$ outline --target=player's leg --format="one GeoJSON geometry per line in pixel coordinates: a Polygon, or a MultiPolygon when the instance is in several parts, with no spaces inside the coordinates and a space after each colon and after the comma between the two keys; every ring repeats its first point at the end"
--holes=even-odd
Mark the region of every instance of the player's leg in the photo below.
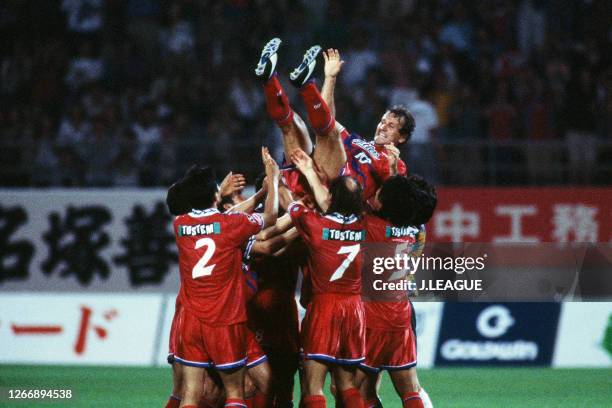
{"type": "Polygon", "coordinates": [[[323,388],[328,368],[327,364],[316,360],[309,359],[304,361],[304,372],[305,394],[303,400],[305,408],[322,408],[326,407],[326,403],[323,391],[323,388]]]}
{"type": "Polygon", "coordinates": [[[200,367],[187,366],[185,365],[182,370],[182,388],[181,393],[182,397],[180,405],[181,408],[188,407],[197,407],[203,392],[204,376],[204,368],[200,367]]]}
{"type": "Polygon", "coordinates": [[[266,361],[263,362],[254,366],[248,367],[247,372],[248,376],[255,386],[255,393],[253,397],[253,408],[264,408],[272,405],[272,401],[269,400],[270,396],[271,369],[269,363],[266,361]]]}
{"type": "Polygon", "coordinates": [[[290,105],[287,95],[282,87],[275,70],[278,57],[277,51],[281,43],[281,39],[275,38],[267,43],[264,47],[256,69],[255,74],[264,81],[264,92],[267,112],[271,119],[275,121],[279,127],[282,133],[285,153],[285,157],[290,157],[291,153],[296,149],[301,149],[310,155],[313,149],[311,140],[304,122],[293,110],[290,105]]]}
{"type": "Polygon", "coordinates": [[[244,390],[245,382],[246,368],[245,366],[235,369],[218,371],[220,377],[226,394],[225,406],[247,407],[244,398],[244,390]]]}
{"type": "Polygon", "coordinates": [[[397,393],[400,397],[404,408],[423,408],[424,406],[421,398],[419,394],[420,387],[415,366],[408,369],[388,371],[395,389],[397,393]]]}
{"type": "Polygon", "coordinates": [[[356,386],[359,390],[365,402],[365,408],[378,408],[383,406],[378,396],[378,390],[382,376],[380,371],[368,370],[369,371],[359,370],[356,373],[355,380],[356,386]]]}
{"type": "Polygon", "coordinates": [[[270,382],[271,386],[270,393],[274,398],[275,402],[275,407],[282,408],[293,407],[293,394],[295,373],[298,369],[298,354],[294,352],[268,350],[267,353],[271,369],[272,377],[270,382]]]}
{"type": "Polygon", "coordinates": [[[182,365],[175,362],[172,363],[173,377],[173,387],[171,395],[168,401],[165,406],[165,408],[179,408],[181,400],[182,385],[183,381],[182,380],[183,374],[182,365]]]}
{"type": "Polygon", "coordinates": [[[216,371],[212,369],[207,369],[205,373],[205,378],[203,390],[203,394],[201,398],[199,408],[212,408],[223,407],[225,400],[225,394],[221,380],[216,371]]]}
{"type": "Polygon", "coordinates": [[[333,375],[336,387],[336,394],[340,395],[344,407],[348,408],[359,407],[364,407],[364,401],[358,389],[355,385],[355,374],[357,369],[356,366],[335,365],[332,370],[333,375]]]}
{"type": "Polygon", "coordinates": [[[339,132],[336,127],[336,122],[328,106],[320,94],[312,78],[317,57],[322,49],[318,46],[312,46],[305,54],[302,63],[289,75],[293,85],[298,87],[306,108],[309,122],[315,132],[316,140],[314,155],[314,160],[317,165],[325,174],[328,179],[332,180],[339,175],[340,170],[346,161],[346,155],[339,132]]]}

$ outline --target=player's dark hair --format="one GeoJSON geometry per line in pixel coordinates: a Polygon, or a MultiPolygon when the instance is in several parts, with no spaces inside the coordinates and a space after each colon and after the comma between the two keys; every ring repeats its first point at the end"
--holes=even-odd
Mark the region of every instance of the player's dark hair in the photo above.
{"type": "Polygon", "coordinates": [[[399,130],[400,134],[405,137],[404,141],[397,144],[401,146],[406,143],[411,137],[414,131],[415,127],[415,120],[411,112],[403,105],[394,105],[387,111],[399,118],[401,126],[399,130]]]}
{"type": "Polygon", "coordinates": [[[394,176],[386,180],[382,186],[378,198],[382,205],[379,215],[396,226],[419,226],[429,221],[437,204],[437,194],[435,188],[418,175],[411,175],[410,177],[394,176]]]}
{"type": "Polygon", "coordinates": [[[265,172],[261,172],[256,178],[254,183],[256,192],[262,189],[264,180],[266,176],[265,172]]]}
{"type": "Polygon", "coordinates": [[[230,204],[232,207],[234,204],[234,200],[232,195],[227,196],[221,197],[221,198],[217,206],[217,208],[220,212],[224,212],[226,211],[225,206],[226,204],[230,204]]]}
{"type": "Polygon", "coordinates": [[[217,189],[216,177],[214,169],[208,166],[203,167],[194,165],[190,168],[189,168],[183,179],[183,186],[184,196],[191,208],[198,209],[205,209],[210,207],[213,203],[217,189]]]}
{"type": "Polygon", "coordinates": [[[361,216],[364,209],[363,207],[362,188],[360,184],[354,179],[348,176],[340,176],[331,182],[329,189],[331,200],[327,213],[338,213],[344,216],[356,215],[361,216]]]}
{"type": "Polygon", "coordinates": [[[177,216],[189,212],[190,206],[186,199],[184,195],[184,191],[181,179],[170,186],[167,192],[166,201],[167,206],[170,214],[177,216]]]}

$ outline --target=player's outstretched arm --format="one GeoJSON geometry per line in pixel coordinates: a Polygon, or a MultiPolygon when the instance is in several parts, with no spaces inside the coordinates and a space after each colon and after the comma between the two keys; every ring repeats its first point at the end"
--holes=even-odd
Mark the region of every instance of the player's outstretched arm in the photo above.
{"type": "Polygon", "coordinates": [[[274,225],[268,227],[255,236],[258,241],[264,241],[281,234],[285,232],[293,226],[292,221],[288,213],[280,217],[279,217],[274,225]]]}
{"type": "Polygon", "coordinates": [[[264,206],[264,213],[262,214],[264,221],[264,227],[266,226],[275,224],[278,216],[278,187],[280,175],[280,171],[278,165],[271,156],[268,149],[266,147],[262,147],[262,159],[265,169],[266,179],[267,195],[264,206]]]}
{"type": "Polygon", "coordinates": [[[325,77],[321,93],[322,97],[328,106],[333,117],[336,117],[335,100],[334,96],[336,81],[337,77],[344,62],[340,57],[339,50],[330,48],[322,53],[325,61],[324,67],[325,77]]]}
{"type": "Polygon", "coordinates": [[[256,240],[251,249],[251,254],[264,255],[266,256],[274,254],[288,245],[299,237],[299,233],[295,227],[293,227],[283,233],[266,240],[260,240],[258,235],[256,240]]]}
{"type": "Polygon", "coordinates": [[[249,213],[253,212],[256,207],[265,199],[266,195],[266,190],[262,188],[262,189],[258,191],[253,195],[240,203],[235,205],[226,211],[226,213],[233,212],[242,212],[249,213]]]}
{"type": "Polygon", "coordinates": [[[314,161],[303,151],[298,149],[293,152],[291,159],[292,161],[300,171],[306,178],[313,191],[315,200],[320,209],[325,213],[329,207],[330,201],[330,195],[328,189],[322,182],[314,168],[314,161]]]}

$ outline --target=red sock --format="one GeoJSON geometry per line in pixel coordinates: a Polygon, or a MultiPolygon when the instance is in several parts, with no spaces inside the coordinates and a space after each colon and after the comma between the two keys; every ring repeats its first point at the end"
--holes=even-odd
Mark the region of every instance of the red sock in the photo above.
{"type": "Polygon", "coordinates": [[[266,83],[264,86],[264,91],[266,102],[267,111],[271,119],[275,121],[280,127],[289,123],[293,120],[293,111],[290,106],[288,98],[283,89],[275,73],[266,83]]]}
{"type": "Polygon", "coordinates": [[[183,408],[197,408],[197,406],[195,405],[187,405],[183,406],[183,408]]]}
{"type": "Polygon", "coordinates": [[[326,408],[326,404],[325,397],[321,395],[312,395],[310,396],[305,396],[303,399],[304,407],[307,408],[326,408]]]}
{"type": "Polygon", "coordinates": [[[229,407],[246,408],[247,406],[245,400],[241,399],[233,398],[229,399],[227,399],[226,398],[224,407],[229,407]]]}
{"type": "Polygon", "coordinates": [[[403,403],[403,408],[424,408],[424,406],[418,392],[409,392],[401,396],[401,398],[403,403]]]}
{"type": "Polygon", "coordinates": [[[168,401],[165,406],[165,408],[179,408],[181,400],[181,399],[173,395],[171,395],[168,401]]]}
{"type": "Polygon", "coordinates": [[[329,108],[321,96],[314,82],[310,81],[301,88],[300,93],[306,106],[307,114],[310,124],[316,133],[324,135],[330,131],[335,125],[335,121],[330,112],[329,108]]]}
{"type": "Polygon", "coordinates": [[[364,402],[359,392],[356,388],[350,388],[341,392],[342,400],[346,408],[365,408],[364,402]]]}
{"type": "Polygon", "coordinates": [[[268,400],[268,395],[260,393],[256,393],[254,397],[252,398],[253,402],[253,408],[267,408],[268,406],[267,402],[268,400]]]}

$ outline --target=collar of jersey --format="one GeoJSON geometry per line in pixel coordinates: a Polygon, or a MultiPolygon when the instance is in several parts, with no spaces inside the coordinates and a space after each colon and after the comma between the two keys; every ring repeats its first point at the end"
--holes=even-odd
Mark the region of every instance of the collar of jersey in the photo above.
{"type": "Polygon", "coordinates": [[[359,219],[356,215],[344,216],[336,212],[333,213],[325,215],[325,218],[327,218],[333,221],[343,224],[350,224],[355,222],[359,219]]]}
{"type": "Polygon", "coordinates": [[[190,213],[188,214],[192,217],[197,217],[195,218],[210,216],[210,215],[219,214],[219,211],[215,208],[209,208],[204,210],[192,209],[190,213]]]}

